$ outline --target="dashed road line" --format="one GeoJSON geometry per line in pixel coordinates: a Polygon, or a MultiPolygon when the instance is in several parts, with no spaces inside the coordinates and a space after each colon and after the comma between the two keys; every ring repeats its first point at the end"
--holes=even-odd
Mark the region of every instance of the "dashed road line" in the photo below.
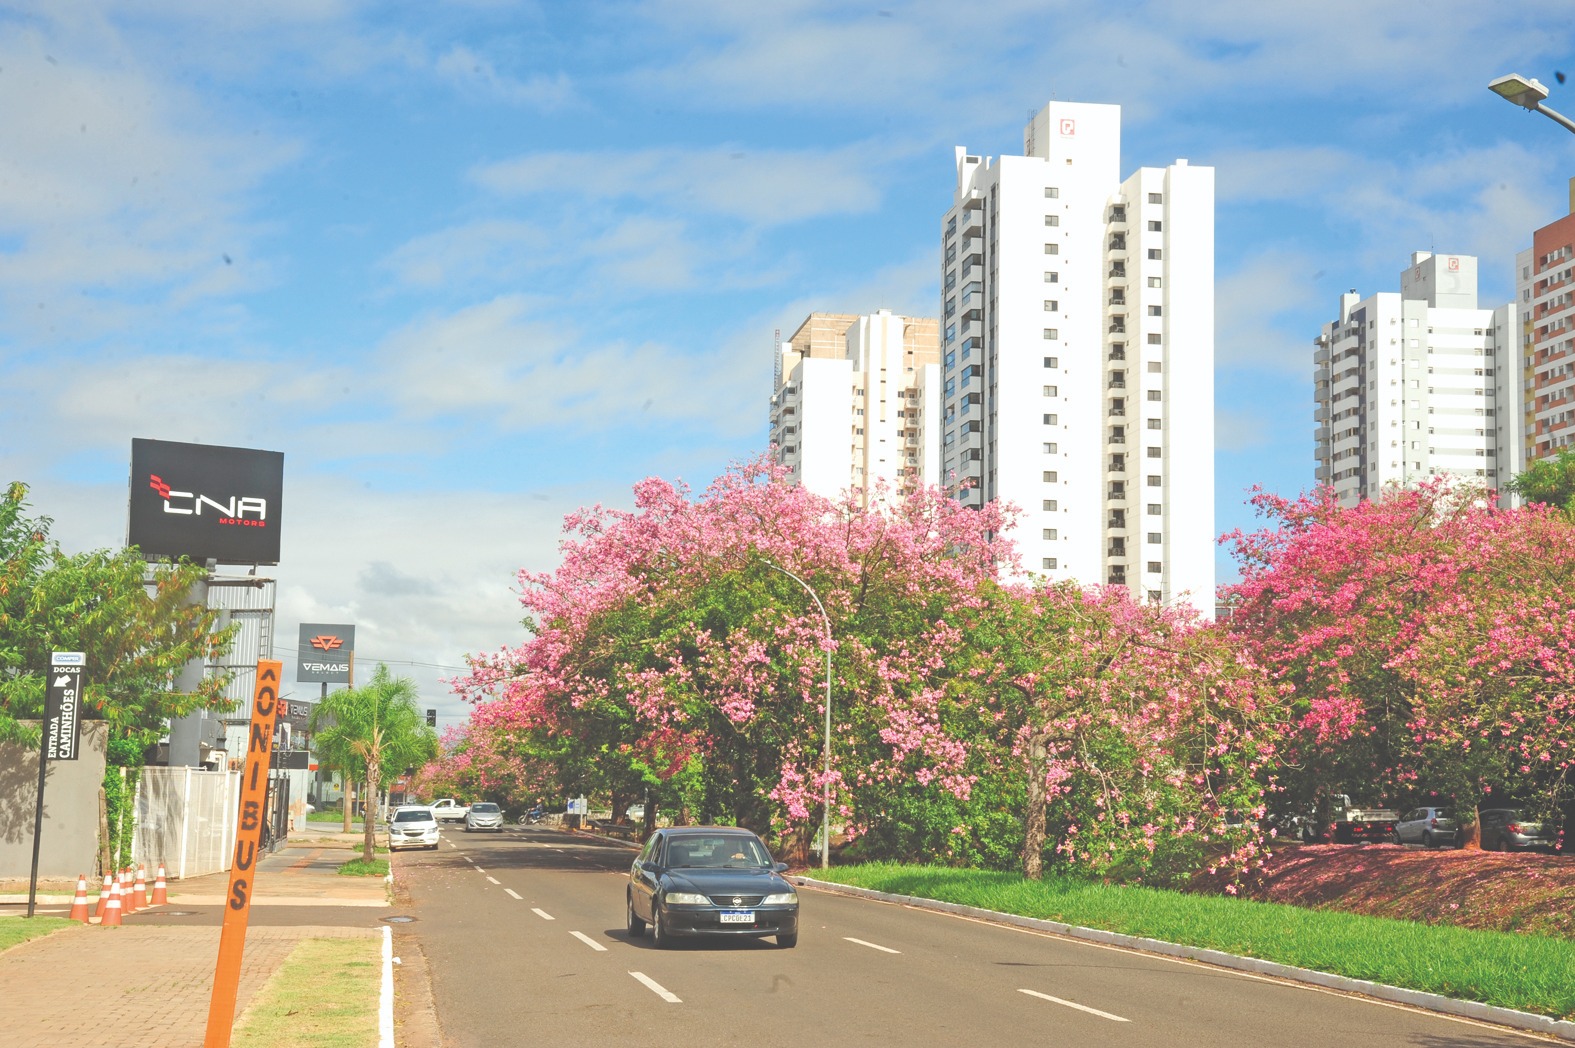
{"type": "Polygon", "coordinates": [[[851,937],[843,937],[847,941],[889,954],[900,954],[900,951],[860,939],[851,937]]]}
{"type": "Polygon", "coordinates": [[[500,885],[500,882],[493,877],[489,875],[486,878],[489,882],[495,885],[500,885]]]}
{"type": "Polygon", "coordinates": [[[571,931],[570,934],[583,942],[594,950],[601,952],[607,952],[607,947],[591,938],[587,935],[579,931],[571,931]]]}
{"type": "Polygon", "coordinates": [[[1019,992],[1054,1003],[1117,1022],[1129,1022],[1129,1019],[1080,1004],[1055,997],[1030,989],[1020,988],[1019,992]]]}
{"type": "Polygon", "coordinates": [[[628,973],[665,1001],[669,1003],[682,1003],[680,998],[643,973],[632,971],[628,973]]]}
{"type": "Polygon", "coordinates": [[[518,901],[523,901],[521,896],[511,889],[505,888],[505,893],[518,901]]]}
{"type": "Polygon", "coordinates": [[[544,920],[555,920],[555,918],[551,915],[539,908],[533,908],[532,912],[533,912],[544,920]]]}

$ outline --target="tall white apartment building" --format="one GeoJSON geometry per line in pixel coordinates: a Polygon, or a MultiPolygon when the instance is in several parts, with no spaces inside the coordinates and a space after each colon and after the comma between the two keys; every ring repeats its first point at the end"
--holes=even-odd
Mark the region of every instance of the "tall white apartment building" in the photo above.
{"type": "Polygon", "coordinates": [[[942,222],[942,467],[949,483],[972,485],[958,495],[972,507],[999,498],[1022,512],[1013,534],[1027,572],[1047,578],[1125,585],[1139,598],[1168,603],[1184,599],[1212,615],[1215,596],[1214,472],[1214,171],[1179,160],[1165,168],[1145,167],[1120,180],[1120,107],[1053,101],[1029,120],[1024,136],[1024,156],[980,157],[958,149],[955,200],[942,222]]]}
{"type": "Polygon", "coordinates": [[[882,310],[866,315],[816,313],[809,316],[790,339],[778,345],[775,391],[771,403],[771,439],[775,460],[788,468],[790,481],[831,499],[854,489],[865,507],[882,481],[888,493],[901,497],[917,483],[937,483],[940,415],[938,325],[934,318],[912,318],[882,310]]]}
{"type": "Polygon", "coordinates": [[[1522,377],[1518,349],[1521,333],[1514,303],[1490,310],[1477,307],[1477,258],[1416,252],[1401,277],[1401,292],[1381,292],[1360,300],[1354,289],[1341,296],[1338,319],[1325,325],[1315,344],[1316,457],[1318,481],[1333,486],[1343,506],[1377,498],[1390,486],[1406,486],[1441,475],[1499,488],[1523,468],[1522,377]]]}

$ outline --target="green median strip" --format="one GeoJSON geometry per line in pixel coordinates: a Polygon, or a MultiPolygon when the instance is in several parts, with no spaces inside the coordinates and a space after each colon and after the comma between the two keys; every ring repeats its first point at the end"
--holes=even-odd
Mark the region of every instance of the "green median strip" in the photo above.
{"type": "Polygon", "coordinates": [[[350,876],[375,876],[382,877],[387,876],[389,869],[389,859],[374,859],[369,862],[359,859],[355,859],[340,865],[337,869],[338,874],[350,876]]]}
{"type": "Polygon", "coordinates": [[[248,1006],[234,1030],[231,1043],[236,1048],[359,1048],[378,1044],[378,1014],[381,979],[381,942],[375,938],[316,938],[301,942],[248,1006]]]}
{"type": "Polygon", "coordinates": [[[818,879],[1203,948],[1562,1019],[1575,1020],[1575,940],[1440,926],[1269,903],[1051,877],[1037,883],[1010,873],[887,864],[868,864],[808,872],[818,879]]]}
{"type": "Polygon", "coordinates": [[[19,918],[0,921],[0,952],[32,939],[78,925],[76,922],[62,918],[36,916],[32,918],[19,918]]]}

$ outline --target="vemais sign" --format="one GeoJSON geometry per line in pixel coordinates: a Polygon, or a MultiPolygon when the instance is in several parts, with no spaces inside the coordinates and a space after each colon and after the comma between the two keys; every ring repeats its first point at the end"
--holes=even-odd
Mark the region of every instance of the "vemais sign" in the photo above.
{"type": "Polygon", "coordinates": [[[302,623],[299,628],[296,680],[301,683],[351,684],[352,672],[355,643],[355,626],[346,624],[302,623]]]}
{"type": "Polygon", "coordinates": [[[279,560],[283,473],[283,453],[136,438],[132,443],[128,544],[138,546],[145,556],[185,557],[236,564],[277,564],[279,560]]]}

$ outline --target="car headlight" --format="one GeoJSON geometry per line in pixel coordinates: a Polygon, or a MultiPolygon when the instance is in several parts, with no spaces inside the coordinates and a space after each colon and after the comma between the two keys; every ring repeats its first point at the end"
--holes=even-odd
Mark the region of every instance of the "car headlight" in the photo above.
{"type": "Polygon", "coordinates": [[[799,900],[795,892],[787,892],[768,895],[763,898],[761,905],[796,905],[799,900]]]}
{"type": "Polygon", "coordinates": [[[707,905],[711,902],[707,896],[695,893],[677,892],[669,892],[664,897],[666,902],[670,904],[687,905],[707,905]]]}

